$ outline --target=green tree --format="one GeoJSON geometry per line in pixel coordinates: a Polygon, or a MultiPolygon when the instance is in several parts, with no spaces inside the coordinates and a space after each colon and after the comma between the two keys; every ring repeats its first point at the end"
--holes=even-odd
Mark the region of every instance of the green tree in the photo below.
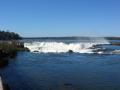
{"type": "Polygon", "coordinates": [[[16,40],[21,39],[21,36],[18,34],[13,32],[5,31],[0,30],[0,40],[16,40]]]}

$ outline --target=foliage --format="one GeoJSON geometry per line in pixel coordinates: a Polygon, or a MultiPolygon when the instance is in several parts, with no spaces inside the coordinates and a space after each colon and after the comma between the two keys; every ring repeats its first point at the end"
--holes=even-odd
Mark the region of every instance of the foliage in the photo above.
{"type": "Polygon", "coordinates": [[[19,34],[13,32],[3,31],[0,30],[0,40],[17,40],[22,38],[20,37],[19,34]]]}

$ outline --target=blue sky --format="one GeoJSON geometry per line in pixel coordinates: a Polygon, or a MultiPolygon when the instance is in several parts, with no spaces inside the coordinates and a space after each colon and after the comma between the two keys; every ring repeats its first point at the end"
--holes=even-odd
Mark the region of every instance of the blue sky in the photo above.
{"type": "Polygon", "coordinates": [[[16,32],[25,37],[38,37],[65,36],[120,36],[120,0],[0,0],[0,29],[2,29],[16,32]]]}

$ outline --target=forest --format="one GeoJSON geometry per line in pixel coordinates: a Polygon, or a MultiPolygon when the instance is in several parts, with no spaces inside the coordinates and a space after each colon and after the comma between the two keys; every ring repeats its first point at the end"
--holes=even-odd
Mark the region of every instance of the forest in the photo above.
{"type": "Polygon", "coordinates": [[[0,40],[15,40],[22,39],[20,35],[14,32],[4,31],[0,30],[0,40]]]}

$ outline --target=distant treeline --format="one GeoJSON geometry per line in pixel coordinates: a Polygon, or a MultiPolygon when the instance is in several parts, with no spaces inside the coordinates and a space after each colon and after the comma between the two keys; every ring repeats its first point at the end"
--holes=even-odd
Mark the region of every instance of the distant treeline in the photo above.
{"type": "Polygon", "coordinates": [[[105,37],[105,39],[110,40],[120,40],[120,37],[105,37]]]}
{"type": "Polygon", "coordinates": [[[61,40],[85,40],[94,39],[92,40],[96,39],[100,39],[101,41],[101,38],[103,38],[109,40],[120,40],[120,37],[74,37],[75,36],[71,37],[27,37],[25,38],[24,36],[24,39],[41,39],[45,40],[43,39],[47,40],[45,39],[50,40],[48,39],[52,40],[50,39],[61,40]]]}
{"type": "Polygon", "coordinates": [[[21,36],[18,34],[13,32],[5,31],[1,31],[0,29],[0,40],[16,40],[21,39],[21,36]]]}

